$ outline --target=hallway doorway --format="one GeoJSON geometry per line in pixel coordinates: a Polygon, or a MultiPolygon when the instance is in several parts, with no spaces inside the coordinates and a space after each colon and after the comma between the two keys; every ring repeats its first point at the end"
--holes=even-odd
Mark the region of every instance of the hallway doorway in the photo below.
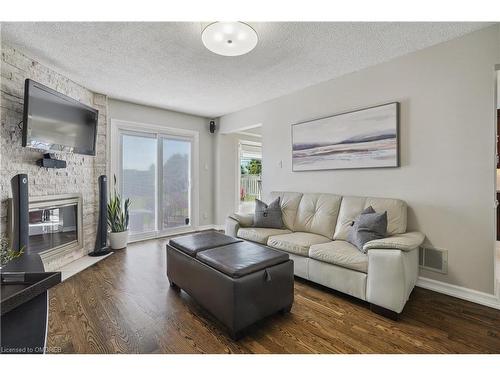
{"type": "Polygon", "coordinates": [[[255,199],[261,199],[262,191],[262,145],[260,142],[256,142],[244,140],[239,140],[239,202],[238,211],[242,213],[253,213],[255,210],[255,199]]]}

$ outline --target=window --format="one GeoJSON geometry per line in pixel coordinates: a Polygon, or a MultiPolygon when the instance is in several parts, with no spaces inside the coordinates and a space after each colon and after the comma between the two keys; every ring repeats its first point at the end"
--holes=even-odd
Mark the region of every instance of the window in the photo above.
{"type": "Polygon", "coordinates": [[[119,187],[124,199],[131,198],[129,227],[132,240],[151,238],[193,225],[192,212],[192,188],[193,156],[196,134],[186,135],[169,128],[163,132],[163,127],[152,126],[150,127],[112,121],[112,144],[116,144],[115,140],[119,141],[120,148],[118,152],[112,149],[112,169],[115,173],[119,182],[119,187]]]}

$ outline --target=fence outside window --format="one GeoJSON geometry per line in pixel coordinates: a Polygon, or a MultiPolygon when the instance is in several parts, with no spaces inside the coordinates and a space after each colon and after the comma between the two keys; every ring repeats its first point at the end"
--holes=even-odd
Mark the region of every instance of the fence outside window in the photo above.
{"type": "Polygon", "coordinates": [[[242,201],[249,200],[253,200],[256,198],[261,199],[261,175],[251,175],[247,174],[241,176],[241,193],[240,197],[242,201]]]}

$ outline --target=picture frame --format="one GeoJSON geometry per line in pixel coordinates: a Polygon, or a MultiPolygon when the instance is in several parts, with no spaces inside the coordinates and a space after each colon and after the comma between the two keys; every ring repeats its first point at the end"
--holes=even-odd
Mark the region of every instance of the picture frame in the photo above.
{"type": "Polygon", "coordinates": [[[383,104],[350,111],[312,120],[297,123],[291,125],[292,139],[292,172],[305,171],[332,170],[343,169],[387,168],[396,168],[400,166],[400,137],[399,133],[400,121],[400,102],[391,102],[383,104]]]}

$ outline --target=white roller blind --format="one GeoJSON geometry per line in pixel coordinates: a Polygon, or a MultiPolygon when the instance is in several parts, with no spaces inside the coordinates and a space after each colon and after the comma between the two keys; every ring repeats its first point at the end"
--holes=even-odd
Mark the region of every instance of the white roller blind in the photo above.
{"type": "Polygon", "coordinates": [[[261,146],[246,144],[242,143],[241,146],[241,155],[242,159],[261,159],[262,157],[262,148],[261,146]]]}

